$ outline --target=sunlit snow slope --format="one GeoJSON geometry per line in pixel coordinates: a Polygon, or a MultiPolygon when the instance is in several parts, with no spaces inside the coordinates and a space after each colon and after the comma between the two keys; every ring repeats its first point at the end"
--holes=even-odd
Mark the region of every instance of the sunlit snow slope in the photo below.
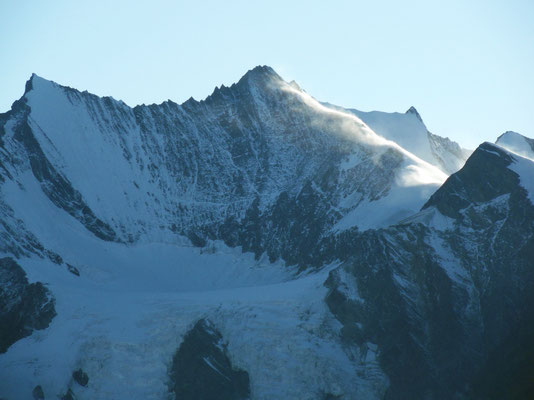
{"type": "Polygon", "coordinates": [[[524,157],[534,160],[534,140],[526,137],[518,133],[512,131],[508,131],[504,133],[496,140],[496,144],[509,150],[524,157]]]}
{"type": "Polygon", "coordinates": [[[459,170],[464,164],[471,152],[462,148],[456,143],[447,138],[443,138],[428,131],[421,117],[415,108],[411,107],[406,113],[387,113],[378,111],[366,112],[350,109],[350,111],[360,118],[372,129],[378,134],[397,143],[404,148],[426,161],[436,166],[446,173],[451,174],[459,170]]]}

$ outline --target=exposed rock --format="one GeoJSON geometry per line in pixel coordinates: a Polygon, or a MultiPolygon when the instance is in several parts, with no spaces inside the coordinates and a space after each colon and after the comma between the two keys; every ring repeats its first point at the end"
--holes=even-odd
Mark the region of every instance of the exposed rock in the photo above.
{"type": "Polygon", "coordinates": [[[534,375],[526,356],[534,351],[531,320],[534,306],[534,208],[517,176],[509,167],[515,160],[507,153],[490,144],[483,144],[476,150],[463,169],[451,177],[431,198],[419,216],[402,225],[379,230],[338,237],[336,243],[338,257],[346,257],[343,266],[332,272],[326,284],[331,289],[325,301],[343,326],[340,334],[346,343],[360,352],[369,342],[378,345],[379,360],[391,383],[386,399],[429,399],[462,396],[469,398],[507,398],[505,393],[525,393],[533,388],[527,384],[534,375]],[[446,229],[424,221],[428,213],[442,213],[453,220],[446,229]]]}
{"type": "Polygon", "coordinates": [[[55,301],[48,289],[40,282],[29,284],[25,272],[11,257],[0,258],[0,353],[4,352],[16,341],[30,335],[33,331],[47,328],[55,315],[55,301]]]}
{"type": "Polygon", "coordinates": [[[79,270],[75,267],[72,265],[68,263],[66,263],[66,264],[68,271],[77,276],[80,276],[79,270]]]}
{"type": "Polygon", "coordinates": [[[199,320],[192,329],[188,332],[174,357],[171,372],[172,390],[176,396],[176,400],[244,400],[250,397],[249,377],[247,372],[233,367],[229,358],[221,335],[208,320],[199,320]]]}
{"type": "Polygon", "coordinates": [[[39,385],[38,385],[33,389],[32,394],[34,400],[44,400],[45,398],[44,392],[41,386],[39,385]]]}
{"type": "Polygon", "coordinates": [[[80,385],[85,387],[88,385],[89,379],[88,375],[81,369],[81,368],[73,372],[72,376],[75,381],[80,385]]]}
{"type": "Polygon", "coordinates": [[[415,115],[417,119],[421,122],[422,122],[422,119],[419,113],[415,107],[413,106],[412,106],[404,113],[408,114],[412,114],[415,115]]]}
{"type": "MultiPolygon", "coordinates": [[[[378,137],[351,114],[333,113],[296,87],[285,82],[270,67],[258,67],[248,72],[237,84],[219,89],[203,101],[189,100],[180,106],[170,101],[157,105],[131,107],[107,97],[102,98],[48,81],[33,75],[24,96],[14,104],[10,112],[0,117],[5,152],[0,152],[0,165],[5,165],[6,173],[0,175],[13,181],[23,172],[31,172],[43,192],[56,206],[75,218],[96,236],[104,240],[132,242],[158,231],[178,233],[189,237],[194,245],[202,247],[208,239],[221,239],[239,246],[254,246],[254,252],[268,252],[271,259],[282,258],[291,264],[298,263],[295,249],[306,255],[322,229],[327,231],[341,218],[362,204],[386,198],[397,183],[398,175],[417,162],[394,146],[377,144],[378,137]],[[253,244],[234,228],[227,240],[225,228],[233,223],[248,224],[243,218],[252,208],[256,197],[261,200],[257,207],[263,216],[260,225],[278,224],[283,235],[293,238],[299,224],[308,235],[298,243],[264,237],[253,244]],[[266,213],[279,210],[285,201],[293,203],[288,222],[270,221],[266,213]],[[306,222],[297,220],[301,203],[305,205],[306,222]],[[320,227],[309,222],[319,213],[320,227]],[[109,201],[116,202],[116,212],[110,212],[109,201]],[[13,160],[3,154],[17,155],[16,168],[13,160]]],[[[412,196],[422,204],[391,206],[376,215],[388,222],[408,216],[422,205],[425,196],[412,196]]],[[[437,187],[440,179],[411,187],[410,192],[427,191],[437,187]]],[[[429,166],[420,164],[422,171],[429,166]]]]}
{"type": "Polygon", "coordinates": [[[73,391],[69,388],[65,394],[61,396],[61,400],[76,400],[76,397],[73,391]]]}

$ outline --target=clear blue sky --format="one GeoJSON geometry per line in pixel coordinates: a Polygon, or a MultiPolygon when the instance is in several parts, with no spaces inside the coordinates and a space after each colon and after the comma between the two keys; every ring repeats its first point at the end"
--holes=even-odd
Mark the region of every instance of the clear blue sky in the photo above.
{"type": "Polygon", "coordinates": [[[465,146],[473,148],[484,140],[492,141],[505,130],[514,130],[534,138],[534,0],[369,1],[160,1],[78,1],[0,0],[0,111],[7,111],[13,101],[22,95],[25,82],[32,72],[56,82],[100,95],[110,95],[131,105],[159,102],[168,99],[181,102],[192,96],[199,100],[210,94],[216,85],[234,83],[249,69],[260,64],[270,65],[286,80],[295,79],[302,87],[319,100],[362,110],[404,111],[414,104],[431,131],[458,141],[465,146]]]}

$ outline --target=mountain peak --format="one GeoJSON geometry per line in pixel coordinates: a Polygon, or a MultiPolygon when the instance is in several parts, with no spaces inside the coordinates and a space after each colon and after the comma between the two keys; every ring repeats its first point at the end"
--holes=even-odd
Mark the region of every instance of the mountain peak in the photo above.
{"type": "Polygon", "coordinates": [[[244,76],[239,80],[238,84],[246,82],[251,83],[267,83],[275,81],[283,81],[281,77],[269,66],[264,65],[262,66],[258,66],[246,72],[244,76]]]}
{"type": "Polygon", "coordinates": [[[522,135],[517,132],[513,131],[506,131],[497,138],[496,143],[507,138],[513,137],[517,137],[526,138],[526,137],[522,135]]]}
{"type": "Polygon", "coordinates": [[[532,159],[534,159],[534,139],[532,139],[513,131],[507,131],[498,137],[495,143],[500,146],[508,150],[525,157],[532,159]]]}
{"type": "Polygon", "coordinates": [[[516,174],[507,167],[514,162],[513,155],[505,149],[488,142],[484,142],[476,149],[466,162],[463,168],[449,177],[445,183],[432,195],[422,209],[434,206],[444,215],[454,218],[458,218],[461,210],[467,207],[474,202],[481,203],[489,201],[503,194],[512,192],[519,182],[516,174]]]}
{"type": "Polygon", "coordinates": [[[265,76],[274,75],[278,76],[274,69],[269,66],[265,65],[259,65],[246,72],[248,73],[244,75],[250,74],[258,76],[267,75],[265,76]]]}
{"type": "Polygon", "coordinates": [[[24,95],[33,89],[33,82],[36,77],[39,77],[34,73],[32,73],[32,74],[28,80],[26,81],[24,95]]]}
{"type": "Polygon", "coordinates": [[[62,87],[62,86],[50,80],[44,78],[34,73],[32,73],[32,74],[28,80],[26,81],[24,95],[25,95],[31,91],[34,90],[47,86],[57,86],[62,87]]]}
{"type": "Polygon", "coordinates": [[[419,121],[423,122],[421,117],[417,110],[414,106],[412,106],[404,113],[407,114],[412,114],[416,116],[419,121]]]}

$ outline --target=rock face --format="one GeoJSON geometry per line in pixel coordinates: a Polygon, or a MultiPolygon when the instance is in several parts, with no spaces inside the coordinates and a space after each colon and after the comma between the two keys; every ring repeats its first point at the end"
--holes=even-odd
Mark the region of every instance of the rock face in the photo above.
{"type": "Polygon", "coordinates": [[[250,397],[249,377],[247,372],[233,367],[228,357],[222,336],[208,320],[199,320],[192,329],[188,332],[173,359],[171,372],[172,388],[177,400],[244,400],[250,397]]]}
{"type": "Polygon", "coordinates": [[[33,331],[47,328],[56,314],[55,307],[55,302],[49,291],[39,282],[29,284],[25,273],[22,269],[11,257],[0,258],[0,353],[6,352],[9,347],[18,340],[30,335],[33,331]]]}
{"type": "Polygon", "coordinates": [[[371,344],[378,346],[381,364],[392,382],[386,399],[418,399],[467,397],[472,398],[486,398],[487,387],[480,383],[492,375],[490,387],[497,393],[526,393],[528,382],[534,377],[532,368],[521,369],[525,362],[518,350],[519,344],[511,341],[511,335],[521,339],[521,349],[530,355],[534,348],[530,320],[534,306],[532,291],[534,287],[534,207],[512,166],[517,162],[512,155],[486,142],[475,151],[462,170],[452,176],[430,199],[421,212],[406,223],[385,229],[350,236],[337,242],[338,253],[347,256],[343,266],[332,272],[326,284],[330,289],[326,302],[343,326],[341,334],[346,343],[362,353],[371,344]],[[521,370],[530,380],[512,379],[509,371],[521,370]],[[506,366],[495,361],[504,356],[506,366]],[[500,376],[496,371],[508,371],[500,376]],[[504,354],[517,354],[510,358],[504,354]]]}

